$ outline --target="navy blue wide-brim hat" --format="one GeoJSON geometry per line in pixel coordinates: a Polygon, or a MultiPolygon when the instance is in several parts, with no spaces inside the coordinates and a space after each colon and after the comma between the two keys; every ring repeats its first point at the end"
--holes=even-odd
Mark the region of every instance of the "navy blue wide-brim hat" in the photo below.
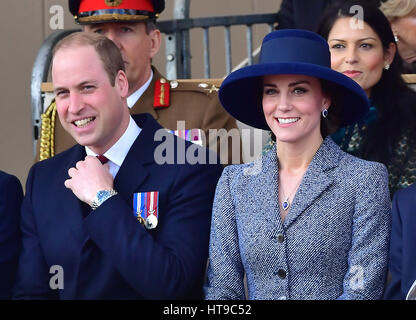
{"type": "Polygon", "coordinates": [[[262,76],[269,75],[290,74],[311,76],[331,82],[337,87],[338,94],[342,96],[343,106],[338,120],[341,127],[355,122],[364,116],[369,111],[369,101],[363,89],[353,80],[343,74],[331,69],[330,54],[328,45],[324,38],[315,33],[304,30],[286,29],[269,33],[264,39],[262,44],[259,63],[236,70],[225,78],[219,90],[219,98],[224,108],[236,119],[250,126],[261,129],[270,130],[265,119],[261,103],[262,76]]]}

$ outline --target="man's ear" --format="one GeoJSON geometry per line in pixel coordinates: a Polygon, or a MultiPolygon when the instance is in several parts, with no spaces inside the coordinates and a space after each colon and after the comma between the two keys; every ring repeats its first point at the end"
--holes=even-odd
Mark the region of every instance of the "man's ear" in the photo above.
{"type": "Polygon", "coordinates": [[[119,70],[115,78],[115,86],[119,91],[121,97],[123,98],[127,98],[129,89],[128,80],[125,72],[121,70],[119,70]]]}
{"type": "Polygon", "coordinates": [[[160,48],[161,44],[161,35],[160,30],[156,29],[153,30],[149,32],[151,33],[149,35],[151,39],[151,43],[150,58],[153,58],[158,52],[160,48]]]}

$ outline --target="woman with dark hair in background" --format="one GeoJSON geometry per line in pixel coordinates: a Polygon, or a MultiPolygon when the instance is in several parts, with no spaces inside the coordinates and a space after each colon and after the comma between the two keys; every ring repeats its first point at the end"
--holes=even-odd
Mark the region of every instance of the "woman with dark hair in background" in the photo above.
{"type": "Polygon", "coordinates": [[[397,52],[394,36],[386,17],[376,8],[353,2],[331,8],[325,15],[319,31],[327,40],[331,49],[332,68],[342,72],[358,82],[366,92],[372,103],[372,107],[365,118],[353,125],[348,126],[339,131],[333,136],[344,150],[363,158],[382,162],[388,166],[390,191],[393,196],[392,225],[389,259],[389,270],[390,276],[384,298],[389,299],[405,299],[409,290],[416,279],[415,229],[416,219],[414,212],[416,185],[403,189],[416,181],[416,115],[416,94],[404,83],[399,70],[401,59],[397,52]],[[352,19],[351,6],[358,4],[363,7],[362,28],[352,28],[359,25],[360,21],[352,19]]]}
{"type": "Polygon", "coordinates": [[[343,150],[363,159],[381,162],[387,166],[389,173],[389,184],[391,197],[397,190],[411,185],[416,179],[416,93],[406,85],[400,74],[401,58],[397,52],[394,36],[387,19],[379,9],[364,2],[344,2],[328,9],[324,15],[320,25],[319,32],[328,42],[331,53],[331,67],[355,80],[365,91],[371,102],[371,107],[369,112],[365,117],[354,124],[342,128],[332,136],[343,150]]]}

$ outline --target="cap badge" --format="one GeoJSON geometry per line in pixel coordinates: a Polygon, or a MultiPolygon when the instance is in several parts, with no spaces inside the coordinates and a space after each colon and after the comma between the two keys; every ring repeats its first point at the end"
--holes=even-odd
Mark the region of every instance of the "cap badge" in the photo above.
{"type": "Polygon", "coordinates": [[[105,4],[108,6],[112,6],[114,7],[118,6],[122,4],[123,0],[105,0],[105,4]]]}

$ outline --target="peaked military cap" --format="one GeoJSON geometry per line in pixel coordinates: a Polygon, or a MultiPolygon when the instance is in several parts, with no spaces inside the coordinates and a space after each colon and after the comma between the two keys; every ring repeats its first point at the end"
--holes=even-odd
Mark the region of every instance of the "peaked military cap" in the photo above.
{"type": "Polygon", "coordinates": [[[69,0],[68,2],[70,11],[73,15],[77,24],[88,24],[110,22],[131,22],[147,20],[156,20],[165,7],[165,0],[69,0]]]}

